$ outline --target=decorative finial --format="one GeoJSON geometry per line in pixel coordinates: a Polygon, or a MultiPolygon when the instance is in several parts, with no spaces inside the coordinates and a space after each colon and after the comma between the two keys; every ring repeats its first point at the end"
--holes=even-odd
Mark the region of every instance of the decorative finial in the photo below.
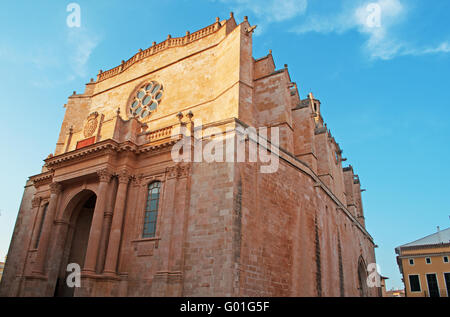
{"type": "Polygon", "coordinates": [[[125,62],[123,59],[121,62],[122,66],[125,62]]]}
{"type": "Polygon", "coordinates": [[[93,78],[90,78],[90,81],[91,83],[95,81],[94,80],[93,78]]]}
{"type": "Polygon", "coordinates": [[[272,55],[272,49],[270,49],[269,52],[270,55],[272,55]]]}
{"type": "Polygon", "coordinates": [[[244,21],[248,22],[248,16],[244,16],[244,21]]]}
{"type": "Polygon", "coordinates": [[[168,33],[167,39],[171,39],[171,35],[169,34],[168,33]]]}
{"type": "Polygon", "coordinates": [[[99,73],[100,74],[104,73],[103,72],[100,68],[99,73]]]}
{"type": "Polygon", "coordinates": [[[152,46],[155,46],[156,44],[156,42],[154,40],[152,43],[152,46]]]}
{"type": "Polygon", "coordinates": [[[288,68],[288,64],[284,64],[284,68],[287,69],[288,68]]]}
{"type": "Polygon", "coordinates": [[[218,17],[216,17],[216,21],[217,23],[220,22],[220,18],[218,17]]]}
{"type": "Polygon", "coordinates": [[[73,126],[71,125],[69,129],[69,134],[73,134],[73,126]]]}
{"type": "Polygon", "coordinates": [[[76,91],[73,91],[73,95],[76,95],[76,91]]]}
{"type": "Polygon", "coordinates": [[[120,114],[120,107],[118,107],[116,113],[118,117],[120,114]]]}
{"type": "Polygon", "coordinates": [[[139,50],[139,54],[140,53],[143,51],[141,47],[139,50]]]}
{"type": "Polygon", "coordinates": [[[193,111],[189,111],[187,115],[188,118],[191,122],[194,115],[192,112],[193,111]]]}
{"type": "Polygon", "coordinates": [[[190,31],[186,31],[186,36],[189,36],[190,35],[190,31]]]}
{"type": "Polygon", "coordinates": [[[177,117],[180,123],[181,123],[182,117],[183,119],[183,115],[180,111],[177,115],[177,117]]]}
{"type": "Polygon", "coordinates": [[[234,13],[232,12],[230,12],[230,18],[233,18],[234,17],[234,13]]]}

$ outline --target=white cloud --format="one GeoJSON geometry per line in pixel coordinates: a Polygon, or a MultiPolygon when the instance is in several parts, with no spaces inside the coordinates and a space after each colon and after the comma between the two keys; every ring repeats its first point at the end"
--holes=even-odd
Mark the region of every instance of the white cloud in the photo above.
{"type": "Polygon", "coordinates": [[[99,37],[91,34],[88,31],[81,28],[69,28],[66,35],[66,42],[61,44],[56,42],[46,43],[42,43],[38,46],[29,47],[29,50],[23,50],[10,46],[4,44],[0,46],[0,57],[1,61],[10,63],[30,66],[29,69],[29,74],[34,73],[39,74],[39,80],[30,81],[32,85],[41,88],[46,87],[50,87],[79,78],[85,78],[89,75],[88,66],[88,62],[92,53],[99,43],[99,37]],[[48,74],[55,71],[64,71],[66,80],[61,79],[62,75],[59,80],[50,80],[51,76],[48,74]]]}
{"type": "Polygon", "coordinates": [[[409,52],[410,55],[424,55],[429,54],[446,53],[450,53],[450,46],[449,42],[445,41],[446,42],[443,42],[439,45],[435,47],[433,47],[425,48],[421,50],[417,50],[409,52]]]}
{"type": "Polygon", "coordinates": [[[372,58],[386,59],[390,59],[400,52],[404,44],[403,44],[392,35],[392,30],[397,25],[401,23],[406,14],[406,9],[399,0],[379,0],[378,2],[374,2],[380,10],[380,26],[373,26],[370,22],[371,15],[373,14],[369,6],[372,2],[365,3],[358,7],[354,12],[354,17],[357,29],[362,33],[367,35],[368,39],[365,46],[372,58]]]}
{"type": "Polygon", "coordinates": [[[372,59],[388,60],[397,56],[412,55],[419,55],[449,52],[449,46],[446,41],[439,46],[434,48],[416,48],[403,40],[396,30],[401,26],[407,16],[408,10],[403,1],[399,0],[359,0],[355,1],[344,1],[340,12],[330,15],[312,15],[308,16],[304,23],[290,30],[298,34],[304,34],[310,32],[325,33],[334,33],[341,34],[348,31],[354,30],[366,36],[366,40],[363,46],[364,49],[372,59]],[[374,6],[380,10],[380,14],[379,25],[374,24],[374,6]]]}
{"type": "Polygon", "coordinates": [[[89,33],[85,30],[81,28],[69,28],[67,40],[68,42],[68,47],[71,53],[69,55],[69,62],[72,69],[75,74],[80,77],[85,77],[88,75],[87,64],[90,57],[93,51],[97,46],[100,41],[98,37],[94,35],[89,33]]]}

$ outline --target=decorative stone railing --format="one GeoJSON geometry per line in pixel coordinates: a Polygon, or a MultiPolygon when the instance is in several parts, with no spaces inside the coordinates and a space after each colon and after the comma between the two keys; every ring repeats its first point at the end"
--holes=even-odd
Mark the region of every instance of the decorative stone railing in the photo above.
{"type": "Polygon", "coordinates": [[[222,26],[217,19],[215,23],[191,34],[188,31],[185,36],[177,38],[173,38],[169,35],[167,39],[159,44],[153,43],[153,45],[145,50],[141,50],[127,61],[122,61],[121,65],[104,72],[101,69],[97,77],[97,81],[101,81],[112,77],[124,71],[130,67],[138,61],[150,56],[158,53],[168,48],[175,47],[183,46],[205,37],[219,30],[222,26]]]}
{"type": "Polygon", "coordinates": [[[173,126],[168,126],[170,127],[165,127],[157,130],[148,132],[146,135],[146,139],[148,142],[152,142],[163,139],[168,138],[170,138],[172,135],[172,130],[173,126]]]}

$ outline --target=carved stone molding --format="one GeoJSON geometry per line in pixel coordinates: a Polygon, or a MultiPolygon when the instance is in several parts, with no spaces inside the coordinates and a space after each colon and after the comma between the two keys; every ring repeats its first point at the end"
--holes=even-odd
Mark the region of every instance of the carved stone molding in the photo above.
{"type": "Polygon", "coordinates": [[[117,174],[117,176],[120,184],[121,183],[128,184],[130,180],[131,178],[132,180],[132,175],[130,174],[128,170],[124,169],[117,174]]]}
{"type": "Polygon", "coordinates": [[[167,272],[159,271],[154,275],[154,279],[155,281],[168,282],[181,282],[183,279],[183,273],[179,271],[167,272]]]}
{"type": "MultiPolygon", "coordinates": [[[[123,62],[119,65],[111,69],[106,71],[100,70],[97,76],[97,82],[99,82],[115,76],[121,73],[126,70],[139,61],[143,59],[153,55],[170,48],[175,47],[181,47],[198,40],[218,31],[224,25],[219,22],[215,22],[210,25],[195,32],[191,33],[187,32],[184,37],[174,38],[170,36],[164,41],[158,44],[154,41],[152,46],[144,50],[140,50],[132,57],[128,60],[123,62]]],[[[230,19],[234,19],[231,16],[230,19]]]]}
{"type": "Polygon", "coordinates": [[[55,225],[60,226],[68,226],[71,224],[67,221],[63,220],[55,220],[54,223],[55,225]]]}
{"type": "Polygon", "coordinates": [[[178,165],[178,177],[181,178],[189,176],[191,171],[191,165],[189,164],[178,165]]]}
{"type": "Polygon", "coordinates": [[[32,200],[32,208],[36,208],[39,207],[42,199],[41,197],[37,196],[38,197],[34,197],[32,200]]]}
{"type": "Polygon", "coordinates": [[[182,178],[186,177],[190,174],[191,168],[190,164],[177,164],[177,165],[166,168],[166,175],[167,179],[178,178],[182,178]]]}
{"type": "Polygon", "coordinates": [[[99,116],[97,112],[93,112],[88,116],[87,121],[84,128],[83,133],[85,138],[91,137],[95,132],[96,128],[97,130],[98,122],[98,116],[99,116]]]}
{"type": "Polygon", "coordinates": [[[62,190],[62,186],[61,184],[57,182],[54,182],[50,184],[50,190],[51,194],[60,194],[62,190]]]}
{"type": "Polygon", "coordinates": [[[164,174],[155,174],[150,176],[144,177],[143,177],[141,182],[140,185],[141,186],[145,188],[147,188],[149,184],[150,184],[156,181],[162,182],[164,179],[164,174]]]}
{"type": "Polygon", "coordinates": [[[133,186],[138,187],[142,184],[143,176],[142,174],[134,176],[133,176],[131,180],[133,186]]]}
{"type": "Polygon", "coordinates": [[[134,249],[136,256],[140,257],[153,256],[155,248],[156,249],[158,249],[159,245],[159,238],[153,238],[149,239],[145,239],[137,240],[132,241],[134,245],[134,249]]]}
{"type": "Polygon", "coordinates": [[[177,166],[170,166],[172,167],[167,167],[166,170],[166,175],[167,179],[169,179],[176,178],[178,174],[177,170],[177,166]]]}
{"type": "Polygon", "coordinates": [[[49,170],[49,171],[36,175],[30,177],[30,179],[33,183],[36,188],[38,188],[41,186],[49,184],[52,182],[53,174],[53,172],[49,170]]]}
{"type": "Polygon", "coordinates": [[[113,175],[113,174],[110,170],[105,168],[106,169],[102,169],[98,171],[97,170],[97,174],[99,178],[100,182],[105,182],[109,183],[113,175]]]}

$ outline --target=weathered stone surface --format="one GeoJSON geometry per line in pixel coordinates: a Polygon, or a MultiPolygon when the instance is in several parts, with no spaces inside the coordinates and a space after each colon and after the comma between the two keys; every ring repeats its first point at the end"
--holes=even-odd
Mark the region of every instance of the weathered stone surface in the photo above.
{"type": "MultiPolygon", "coordinates": [[[[365,228],[359,179],[351,167],[342,169],[342,151],[327,128],[320,113],[320,102],[311,94],[304,100],[300,99],[296,84],[291,81],[287,67],[277,71],[271,55],[255,60],[252,54],[252,37],[247,20],[239,25],[231,18],[181,38],[171,38],[137,54],[114,69],[99,73],[97,80],[88,84],[84,93],[70,95],[55,152],[47,158],[41,174],[32,176],[26,186],[0,287],[0,296],[346,296],[373,295],[378,295],[377,289],[363,289],[358,280],[358,264],[375,262],[374,243],[365,228]],[[196,120],[202,120],[203,140],[196,140],[206,146],[217,131],[235,131],[237,126],[280,128],[279,168],[273,173],[261,173],[262,162],[174,162],[170,152],[183,128],[189,136],[201,130],[196,120]],[[131,117],[130,107],[140,88],[153,80],[163,86],[162,98],[157,108],[146,118],[131,117]],[[149,238],[143,235],[149,184],[161,182],[155,234],[149,238]],[[82,287],[71,291],[65,287],[66,268],[71,259],[80,259],[82,287]],[[53,218],[42,228],[43,207],[51,200],[53,218]],[[46,246],[39,245],[42,229],[44,233],[46,246]]],[[[234,141],[248,147],[253,140],[234,141]]]]}

